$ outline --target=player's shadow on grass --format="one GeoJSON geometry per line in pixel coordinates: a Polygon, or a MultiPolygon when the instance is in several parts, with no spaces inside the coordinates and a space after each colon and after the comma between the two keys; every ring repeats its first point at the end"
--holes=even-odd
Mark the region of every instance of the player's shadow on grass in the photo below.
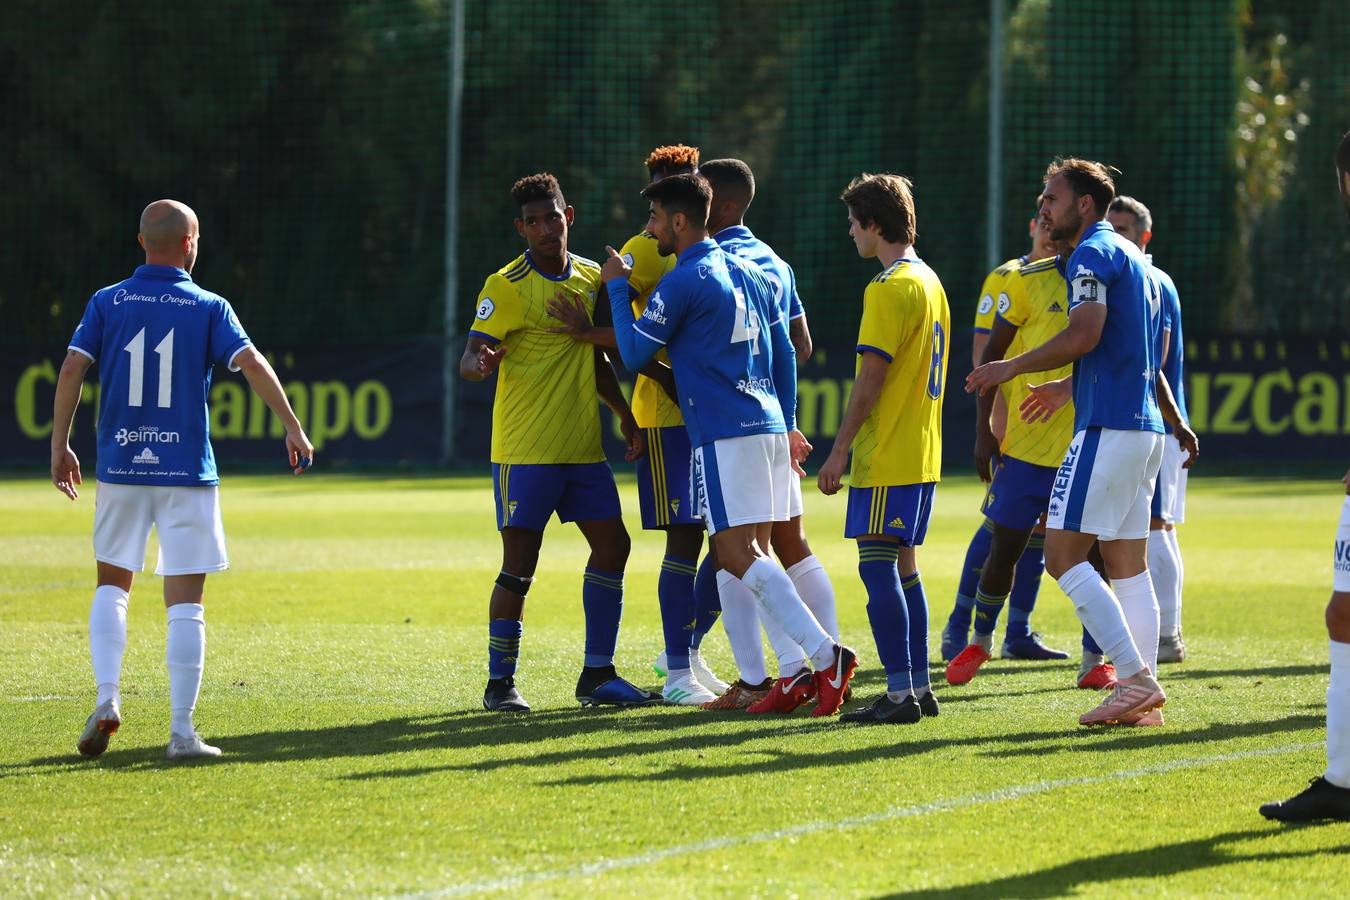
{"type": "Polygon", "coordinates": [[[885,895],[891,898],[970,898],[998,897],[1043,898],[1071,895],[1086,889],[1098,892],[1111,882],[1145,877],[1165,877],[1203,869],[1214,869],[1229,865],[1299,859],[1329,854],[1350,855],[1350,846],[1305,850],[1248,850],[1228,845],[1246,841],[1278,838],[1279,832],[1267,827],[1229,832],[1199,839],[1078,859],[1038,871],[949,888],[928,888],[885,895]]]}
{"type": "Polygon", "coordinates": [[[1273,720],[1212,724],[1201,728],[1188,729],[1176,726],[1176,722],[1161,728],[1151,727],[1136,728],[1122,727],[1089,729],[1081,728],[1060,735],[1066,742],[1051,746],[1026,744],[1002,749],[990,749],[983,755],[995,757],[1041,756],[1049,750],[1070,749],[1074,750],[1099,749],[1107,751],[1126,750],[1182,744],[1199,744],[1309,729],[1319,729],[1325,726],[1325,715],[1291,715],[1273,720]]]}
{"type": "Polygon", "coordinates": [[[1315,675],[1326,675],[1329,671],[1328,664],[1298,664],[1236,669],[1199,669],[1169,666],[1162,669],[1160,676],[1164,683],[1174,680],[1235,678],[1268,678],[1297,677],[1315,675]]]}
{"type": "MultiPolygon", "coordinates": [[[[820,721],[787,722],[747,719],[742,712],[734,727],[712,732],[691,730],[695,715],[701,725],[729,717],[654,707],[635,709],[559,709],[512,715],[465,711],[358,722],[322,728],[265,731],[229,736],[213,736],[210,741],[224,751],[221,758],[194,761],[188,765],[225,765],[402,755],[413,752],[491,748],[498,756],[480,763],[438,765],[414,769],[393,769],[358,777],[406,776],[444,770],[482,771],[509,766],[533,766],[543,762],[567,762],[596,758],[595,741],[589,738],[610,739],[603,752],[607,758],[668,752],[676,735],[687,749],[730,747],[765,737],[819,729],[820,721]],[[541,753],[541,744],[553,740],[570,742],[572,749],[541,753]]],[[[164,761],[162,746],[120,748],[115,744],[96,761],[84,760],[74,753],[40,757],[25,762],[0,766],[0,779],[80,766],[114,770],[163,768],[181,765],[164,761]]]]}

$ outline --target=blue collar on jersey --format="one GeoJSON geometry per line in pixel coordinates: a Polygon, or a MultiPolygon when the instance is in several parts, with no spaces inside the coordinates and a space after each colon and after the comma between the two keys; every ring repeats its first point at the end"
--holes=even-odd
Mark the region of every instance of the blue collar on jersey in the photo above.
{"type": "Polygon", "coordinates": [[[556,276],[548,274],[537,267],[534,263],[530,252],[527,248],[524,255],[527,262],[534,271],[550,281],[559,282],[568,280],[572,275],[572,254],[568,251],[567,258],[567,264],[564,270],[561,274],[556,276]]]}
{"type": "Polygon", "coordinates": [[[677,265],[684,265],[698,260],[715,250],[719,249],[718,244],[710,238],[706,238],[691,245],[678,255],[677,265]]]}
{"type": "Polygon", "coordinates": [[[1100,232],[1107,232],[1111,234],[1116,234],[1115,229],[1107,222],[1103,219],[1098,221],[1084,232],[1082,239],[1080,239],[1079,244],[1100,232]]]}
{"type": "Polygon", "coordinates": [[[185,270],[179,267],[149,264],[144,264],[136,268],[133,277],[177,281],[187,280],[191,281],[191,275],[185,270]]]}
{"type": "Polygon", "coordinates": [[[754,239],[754,235],[749,228],[742,224],[738,224],[724,228],[711,237],[716,243],[720,244],[724,241],[737,239],[744,240],[754,239]]]}

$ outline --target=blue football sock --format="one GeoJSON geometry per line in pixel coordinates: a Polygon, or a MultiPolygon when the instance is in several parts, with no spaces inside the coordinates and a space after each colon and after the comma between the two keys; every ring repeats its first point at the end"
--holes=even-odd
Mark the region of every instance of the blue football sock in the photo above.
{"type": "Polygon", "coordinates": [[[886,673],[888,691],[894,692],[911,690],[911,657],[909,645],[909,613],[903,597],[896,564],[898,549],[894,542],[859,540],[859,573],[868,594],[867,612],[879,658],[886,673]]]}
{"type": "Polygon", "coordinates": [[[986,518],[970,540],[958,585],[955,604],[948,621],[948,627],[957,631],[965,631],[970,628],[980,574],[989,554],[993,537],[993,523],[986,518]]]}
{"type": "Polygon", "coordinates": [[[588,567],[584,571],[582,598],[585,620],[585,667],[612,667],[622,611],[623,597],[623,573],[611,573],[588,567]]]}
{"type": "Polygon", "coordinates": [[[523,631],[523,624],[521,620],[493,619],[489,624],[488,658],[489,678],[496,679],[515,676],[520,641],[523,631]]]}
{"type": "Polygon", "coordinates": [[[1032,534],[1016,566],[1009,604],[1009,616],[1004,639],[1027,638],[1031,632],[1029,620],[1036,602],[1044,570],[1044,535],[1032,534]]]}
{"type": "Polygon", "coordinates": [[[695,608],[694,593],[696,562],[666,554],[662,562],[657,589],[668,670],[689,669],[690,632],[695,625],[695,608]]]}
{"type": "Polygon", "coordinates": [[[909,648],[911,663],[910,669],[913,690],[918,694],[924,693],[929,687],[928,620],[928,606],[920,574],[916,573],[900,580],[908,615],[909,648]]]}
{"type": "Polygon", "coordinates": [[[711,554],[706,554],[698,568],[693,587],[693,594],[696,616],[694,628],[689,640],[689,649],[694,650],[699,648],[703,639],[717,621],[721,614],[721,603],[717,583],[717,570],[713,563],[711,554]]]}
{"type": "Polygon", "coordinates": [[[1002,609],[1007,600],[1007,595],[994,595],[985,593],[982,589],[977,589],[976,596],[976,612],[974,622],[974,630],[976,635],[982,637],[989,637],[993,632],[1002,609]]]}
{"type": "Polygon", "coordinates": [[[1104,655],[1103,651],[1085,627],[1082,630],[1082,638],[1081,643],[1084,652],[1100,656],[1104,655]]]}

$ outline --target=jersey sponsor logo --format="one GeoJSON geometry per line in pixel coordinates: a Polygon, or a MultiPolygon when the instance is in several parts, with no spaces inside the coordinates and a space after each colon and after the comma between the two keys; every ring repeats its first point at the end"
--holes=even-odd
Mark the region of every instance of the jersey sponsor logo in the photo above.
{"type": "Polygon", "coordinates": [[[1058,301],[1054,301],[1048,309],[1049,312],[1053,313],[1057,313],[1064,312],[1064,308],[1058,301]]]}
{"type": "Polygon", "coordinates": [[[1335,543],[1334,556],[1335,563],[1334,567],[1336,572],[1350,572],[1350,541],[1337,540],[1335,543]]]}
{"type": "Polygon", "coordinates": [[[181,306],[195,306],[199,302],[195,299],[168,293],[157,296],[138,294],[132,293],[125,289],[120,289],[114,294],[112,302],[115,307],[127,302],[163,303],[181,306]]]}
{"type": "Polygon", "coordinates": [[[738,380],[736,387],[738,391],[748,394],[755,394],[759,393],[766,394],[772,392],[772,381],[769,377],[753,378],[738,380]]]}
{"type": "Polygon", "coordinates": [[[488,319],[495,312],[495,305],[491,298],[484,297],[478,306],[476,314],[477,319],[482,320],[488,319]]]}
{"type": "Polygon", "coordinates": [[[986,315],[992,310],[994,301],[992,295],[986,293],[980,300],[977,309],[978,314],[982,315],[986,315]]]}
{"type": "Polygon", "coordinates": [[[118,445],[124,447],[133,442],[142,443],[180,443],[180,432],[172,431],[162,431],[156,426],[141,425],[133,429],[121,428],[112,436],[118,445]]]}
{"type": "Polygon", "coordinates": [[[648,319],[659,325],[666,325],[668,321],[665,315],[666,310],[664,301],[661,298],[658,291],[649,300],[646,308],[643,313],[643,318],[648,319]]]}
{"type": "Polygon", "coordinates": [[[154,465],[159,466],[160,459],[148,446],[143,448],[141,452],[133,457],[131,461],[133,464],[146,465],[154,465]]]}
{"type": "Polygon", "coordinates": [[[1070,444],[1063,462],[1059,468],[1053,485],[1049,508],[1049,514],[1054,515],[1058,514],[1061,503],[1067,502],[1067,494],[1078,455],[1081,449],[1081,443],[1075,442],[1070,444]]]}
{"type": "Polygon", "coordinates": [[[998,313],[1001,315],[1005,314],[1011,307],[1011,300],[1008,294],[1004,293],[1000,293],[998,303],[998,313]]]}

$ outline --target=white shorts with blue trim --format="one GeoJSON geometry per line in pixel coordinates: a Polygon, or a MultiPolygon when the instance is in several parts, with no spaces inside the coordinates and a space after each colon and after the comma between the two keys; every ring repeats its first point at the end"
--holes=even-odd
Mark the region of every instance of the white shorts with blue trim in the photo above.
{"type": "Polygon", "coordinates": [[[802,507],[800,485],[793,486],[798,477],[791,469],[787,436],[781,433],[750,435],[713,441],[694,450],[692,468],[692,489],[709,534],[746,524],[763,524],[786,520],[801,515],[802,507]]]}
{"type": "Polygon", "coordinates": [[[1189,470],[1182,466],[1187,456],[1175,435],[1169,434],[1164,437],[1164,448],[1162,461],[1156,486],[1151,514],[1168,524],[1180,524],[1184,522],[1186,488],[1189,470]]]}
{"type": "Polygon", "coordinates": [[[1346,496],[1344,503],[1337,532],[1334,550],[1334,561],[1333,592],[1350,592],[1350,496],[1346,496]]]}
{"type": "Polygon", "coordinates": [[[163,486],[115,484],[100,481],[97,485],[93,537],[95,559],[133,572],[143,571],[149,533],[153,526],[158,536],[159,552],[155,573],[162,576],[212,573],[229,567],[217,486],[163,486]]]}
{"type": "Polygon", "coordinates": [[[1163,435],[1155,432],[1118,430],[1093,427],[1076,433],[1055,478],[1048,509],[1047,527],[1097,536],[1101,540],[1143,539],[1148,536],[1153,493],[1163,456],[1163,435]]]}

